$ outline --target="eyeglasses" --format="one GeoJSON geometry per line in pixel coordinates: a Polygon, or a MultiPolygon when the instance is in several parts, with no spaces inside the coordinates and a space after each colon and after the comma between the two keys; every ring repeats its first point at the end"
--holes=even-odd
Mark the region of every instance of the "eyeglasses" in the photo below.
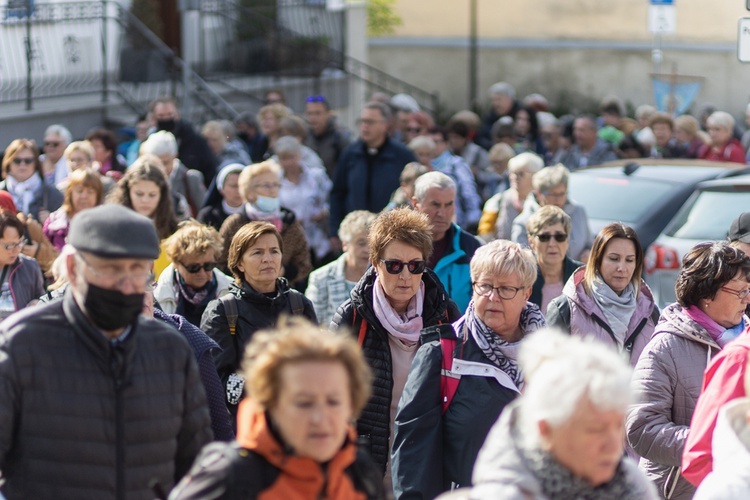
{"type": "Polygon", "coordinates": [[[500,298],[504,300],[510,300],[516,297],[518,291],[522,290],[526,287],[516,287],[504,285],[497,287],[492,286],[491,284],[478,282],[473,282],[472,285],[475,292],[479,295],[485,297],[489,297],[494,290],[500,298]]]}
{"type": "Polygon", "coordinates": [[[266,190],[271,190],[278,189],[282,188],[280,183],[260,183],[262,184],[258,184],[254,185],[254,188],[258,188],[266,190]]]}
{"type": "Polygon", "coordinates": [[[89,263],[81,254],[77,254],[77,256],[90,270],[95,276],[108,282],[113,282],[118,286],[122,285],[126,280],[130,280],[134,286],[144,286],[148,283],[153,282],[154,278],[154,274],[150,270],[146,271],[116,271],[112,270],[104,271],[98,270],[89,263]]]}
{"type": "Polygon", "coordinates": [[[197,273],[201,270],[208,272],[213,270],[217,266],[217,262],[207,262],[202,264],[198,263],[189,265],[183,264],[182,265],[187,271],[188,273],[193,274],[197,273]]]}
{"type": "Polygon", "coordinates": [[[410,274],[421,274],[425,271],[426,262],[423,260],[412,260],[408,262],[404,262],[399,260],[388,260],[380,259],[389,274],[398,275],[403,271],[405,265],[410,274]]]}
{"type": "Polygon", "coordinates": [[[15,243],[5,244],[0,244],[0,248],[1,247],[7,251],[15,250],[16,249],[20,249],[25,245],[25,241],[21,239],[21,241],[15,243]]]}
{"type": "Polygon", "coordinates": [[[58,141],[45,141],[44,143],[44,147],[58,147],[61,143],[58,141]]]}
{"type": "Polygon", "coordinates": [[[731,289],[727,287],[721,287],[721,290],[734,295],[741,301],[745,299],[749,294],[750,296],[750,289],[738,290],[731,289]]]}
{"type": "Polygon", "coordinates": [[[556,233],[552,234],[546,233],[542,233],[536,235],[540,242],[544,243],[548,243],[553,237],[557,243],[561,243],[566,241],[569,236],[565,233],[556,233]]]}
{"type": "Polygon", "coordinates": [[[34,164],[35,162],[35,158],[21,158],[17,157],[13,159],[13,163],[17,165],[23,164],[30,165],[34,164]]]}

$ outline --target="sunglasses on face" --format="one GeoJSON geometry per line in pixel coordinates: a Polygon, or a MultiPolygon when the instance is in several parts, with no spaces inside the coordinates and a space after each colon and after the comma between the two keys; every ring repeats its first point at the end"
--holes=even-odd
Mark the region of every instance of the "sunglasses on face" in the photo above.
{"type": "Polygon", "coordinates": [[[213,270],[216,266],[218,262],[207,262],[202,264],[198,263],[197,264],[183,265],[183,267],[189,272],[187,273],[193,274],[198,273],[201,269],[207,272],[213,270]]]}
{"type": "Polygon", "coordinates": [[[398,275],[403,271],[405,265],[410,274],[421,274],[425,271],[426,262],[423,260],[412,260],[408,262],[404,262],[399,260],[388,260],[380,259],[389,274],[398,275]]]}
{"type": "Polygon", "coordinates": [[[558,233],[552,234],[546,233],[542,233],[535,236],[540,240],[538,241],[545,243],[549,242],[553,237],[557,243],[561,243],[567,241],[568,235],[564,233],[558,233]]]}
{"type": "Polygon", "coordinates": [[[314,95],[306,98],[306,102],[311,103],[326,103],[327,101],[325,97],[321,95],[314,95]]]}
{"type": "Polygon", "coordinates": [[[50,141],[45,141],[44,144],[45,147],[58,147],[60,144],[60,142],[50,141]]]}
{"type": "Polygon", "coordinates": [[[17,157],[13,159],[13,163],[17,165],[26,164],[26,165],[30,165],[34,164],[35,160],[34,158],[19,158],[17,157]]]}

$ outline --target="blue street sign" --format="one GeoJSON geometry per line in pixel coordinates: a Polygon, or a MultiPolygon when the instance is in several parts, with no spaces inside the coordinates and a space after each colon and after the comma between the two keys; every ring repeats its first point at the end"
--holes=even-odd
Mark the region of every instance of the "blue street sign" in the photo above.
{"type": "Polygon", "coordinates": [[[649,0],[650,5],[674,5],[674,0],[649,0]]]}

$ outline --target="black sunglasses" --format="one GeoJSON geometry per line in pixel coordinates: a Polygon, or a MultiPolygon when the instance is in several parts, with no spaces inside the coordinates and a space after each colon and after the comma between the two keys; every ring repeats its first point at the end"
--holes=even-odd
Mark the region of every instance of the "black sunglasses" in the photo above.
{"type": "Polygon", "coordinates": [[[561,243],[567,241],[568,235],[564,233],[557,233],[553,234],[545,233],[535,235],[540,242],[547,243],[554,237],[555,241],[561,243]]]}
{"type": "Polygon", "coordinates": [[[23,164],[30,165],[35,163],[35,159],[33,158],[23,158],[17,157],[13,159],[13,163],[17,165],[23,164]]]}
{"type": "Polygon", "coordinates": [[[193,274],[198,273],[201,269],[205,271],[212,271],[216,266],[218,262],[205,262],[207,263],[200,264],[182,265],[188,272],[188,273],[193,274]]]}
{"type": "Polygon", "coordinates": [[[380,259],[380,261],[384,263],[386,270],[389,274],[398,275],[403,271],[405,265],[411,274],[421,274],[425,271],[426,262],[423,260],[412,260],[408,262],[404,262],[399,260],[388,260],[380,259]]]}

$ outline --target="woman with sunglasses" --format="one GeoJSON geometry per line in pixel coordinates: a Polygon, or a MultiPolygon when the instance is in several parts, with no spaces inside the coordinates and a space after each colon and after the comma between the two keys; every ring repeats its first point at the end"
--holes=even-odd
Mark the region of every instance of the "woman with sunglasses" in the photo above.
{"type": "Polygon", "coordinates": [[[548,304],[555,298],[562,294],[563,286],[576,269],[582,266],[582,263],[572,259],[567,255],[571,225],[571,219],[561,208],[551,205],[543,207],[532,216],[527,223],[527,228],[530,246],[536,258],[537,264],[537,276],[529,301],[539,306],[542,312],[546,312],[548,304]]]}
{"type": "Polygon", "coordinates": [[[2,172],[4,179],[0,183],[0,189],[7,191],[11,194],[18,210],[25,215],[29,215],[43,224],[46,220],[50,213],[60,208],[63,201],[63,195],[58,190],[44,182],[42,164],[39,158],[39,151],[35,143],[28,139],[15,139],[7,146],[2,162],[2,172]]]}
{"type": "Polygon", "coordinates": [[[506,405],[515,399],[523,388],[524,376],[518,365],[518,352],[525,337],[546,324],[538,306],[528,301],[536,275],[536,263],[531,251],[507,240],[496,240],[477,249],[470,263],[470,273],[473,286],[473,295],[466,312],[458,321],[426,330],[422,334],[420,347],[412,364],[395,420],[395,429],[392,449],[394,494],[396,498],[434,498],[451,487],[451,483],[463,486],[470,486],[474,463],[489,431],[506,405]]]}
{"type": "Polygon", "coordinates": [[[705,242],[697,245],[684,256],[681,270],[675,285],[677,303],[667,306],[662,313],[660,321],[636,364],[631,385],[634,390],[634,402],[626,414],[626,435],[631,446],[641,457],[640,465],[665,498],[691,499],[696,489],[682,474],[683,456],[691,429],[691,422],[703,381],[706,368],[712,357],[745,331],[749,321],[744,311],[750,300],[750,258],[727,242],[705,242]]]}
{"type": "Polygon", "coordinates": [[[383,213],[370,225],[368,237],[371,266],[351,292],[350,299],[343,303],[332,320],[331,328],[335,330],[341,328],[352,329],[374,374],[373,393],[356,425],[361,442],[384,474],[390,477],[389,462],[393,420],[412,362],[419,346],[420,333],[423,328],[454,321],[459,317],[458,309],[448,296],[436,275],[424,266],[432,250],[432,233],[427,216],[406,207],[383,213]]]}
{"type": "Polygon", "coordinates": [[[43,279],[41,270],[36,260],[21,253],[25,242],[23,238],[24,230],[24,225],[13,213],[0,209],[0,320],[5,319],[11,314],[27,306],[44,293],[43,279]]]}
{"type": "Polygon", "coordinates": [[[154,296],[163,311],[168,314],[179,314],[196,326],[200,325],[202,315],[209,302],[229,292],[232,279],[216,268],[217,263],[216,258],[222,250],[222,240],[218,232],[212,227],[191,220],[181,223],[177,231],[165,241],[165,250],[171,262],[160,276],[154,291],[154,296]]]}
{"type": "Polygon", "coordinates": [[[552,300],[547,309],[547,320],[550,325],[559,327],[574,335],[594,337],[625,353],[629,359],[631,366],[635,366],[641,352],[649,341],[659,318],[659,312],[649,288],[641,276],[643,267],[643,250],[636,234],[632,228],[621,223],[613,223],[604,227],[596,237],[586,266],[576,270],[566,283],[562,295],[552,300]]]}

